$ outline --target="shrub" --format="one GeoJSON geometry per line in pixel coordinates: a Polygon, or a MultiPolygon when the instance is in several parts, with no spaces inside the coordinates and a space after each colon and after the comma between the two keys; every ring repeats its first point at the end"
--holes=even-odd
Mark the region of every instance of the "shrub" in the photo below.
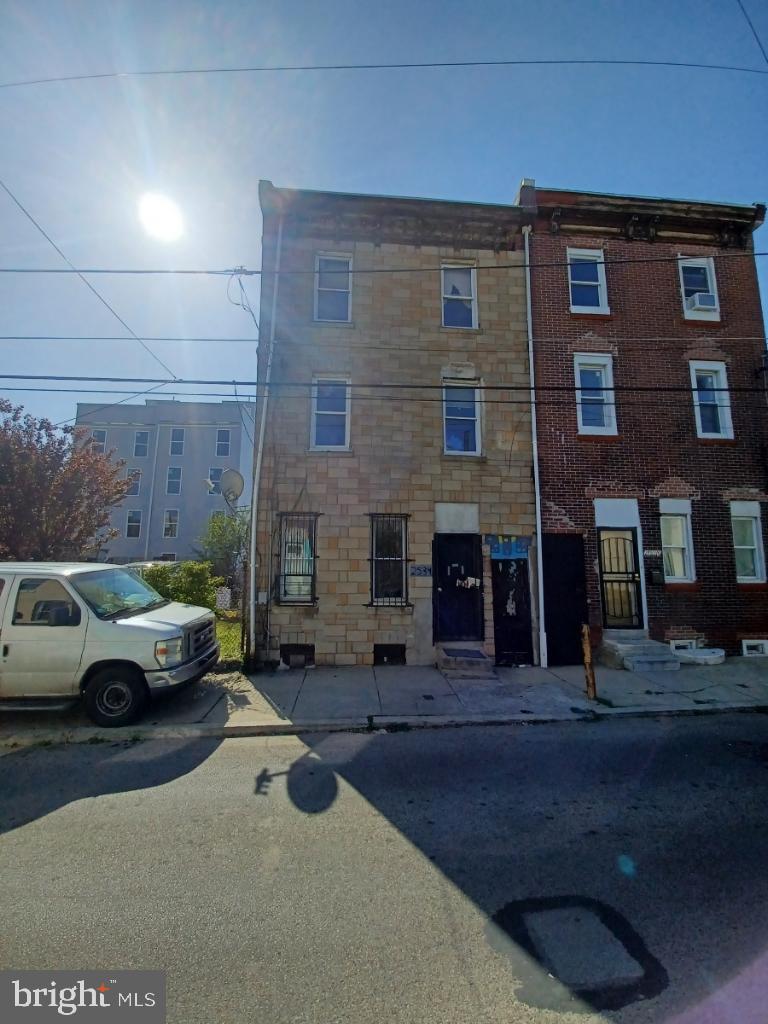
{"type": "Polygon", "coordinates": [[[207,562],[188,562],[156,564],[144,570],[144,579],[163,597],[169,600],[215,609],[216,589],[223,584],[223,579],[211,575],[211,564],[207,562]]]}

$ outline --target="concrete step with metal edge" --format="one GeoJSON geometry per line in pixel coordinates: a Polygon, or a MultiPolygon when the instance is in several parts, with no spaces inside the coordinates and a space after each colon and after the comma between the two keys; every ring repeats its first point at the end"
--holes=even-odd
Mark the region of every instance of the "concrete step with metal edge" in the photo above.
{"type": "Polygon", "coordinates": [[[493,662],[483,650],[480,645],[468,644],[460,645],[437,645],[437,667],[447,676],[454,678],[495,678],[495,673],[493,662]]]}
{"type": "Polygon", "coordinates": [[[597,655],[599,663],[616,668],[622,668],[632,671],[675,671],[680,669],[680,660],[668,645],[650,639],[644,631],[614,630],[605,630],[597,655]]]}

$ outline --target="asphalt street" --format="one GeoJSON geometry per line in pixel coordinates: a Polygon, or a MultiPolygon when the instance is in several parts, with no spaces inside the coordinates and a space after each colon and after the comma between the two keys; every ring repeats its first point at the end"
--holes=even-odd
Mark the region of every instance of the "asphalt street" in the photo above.
{"type": "Polygon", "coordinates": [[[383,733],[30,748],[0,756],[0,963],[14,969],[165,969],[172,1023],[342,1024],[490,1024],[586,1021],[765,1024],[768,1001],[768,716],[742,714],[569,724],[383,733]]]}

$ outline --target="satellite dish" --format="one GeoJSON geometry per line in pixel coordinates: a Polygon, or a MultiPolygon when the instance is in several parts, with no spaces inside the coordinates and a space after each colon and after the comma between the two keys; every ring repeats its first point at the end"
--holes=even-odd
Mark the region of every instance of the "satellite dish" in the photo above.
{"type": "Polygon", "coordinates": [[[228,502],[232,502],[238,499],[242,495],[244,488],[244,478],[237,470],[231,469],[225,469],[221,476],[220,485],[222,494],[228,502]]]}

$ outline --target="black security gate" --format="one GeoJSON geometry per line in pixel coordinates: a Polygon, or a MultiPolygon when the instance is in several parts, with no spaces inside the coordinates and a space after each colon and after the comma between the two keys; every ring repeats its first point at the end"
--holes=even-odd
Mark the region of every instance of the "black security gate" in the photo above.
{"type": "Polygon", "coordinates": [[[527,559],[501,559],[492,561],[492,590],[496,663],[500,665],[530,665],[533,660],[531,628],[532,624],[528,563],[527,559]]]}
{"type": "Polygon", "coordinates": [[[586,595],[584,542],[581,534],[544,534],[542,540],[543,581],[545,600],[545,627],[547,639],[548,663],[553,666],[577,664],[582,660],[581,626],[589,620],[586,595]]]}
{"type": "Polygon", "coordinates": [[[483,639],[482,559],[481,537],[474,534],[435,534],[433,548],[433,563],[434,637],[436,641],[478,641],[483,639]]]}
{"type": "Polygon", "coordinates": [[[609,628],[642,628],[643,622],[640,574],[638,568],[637,531],[633,529],[598,529],[598,547],[604,627],[609,628]]]}

